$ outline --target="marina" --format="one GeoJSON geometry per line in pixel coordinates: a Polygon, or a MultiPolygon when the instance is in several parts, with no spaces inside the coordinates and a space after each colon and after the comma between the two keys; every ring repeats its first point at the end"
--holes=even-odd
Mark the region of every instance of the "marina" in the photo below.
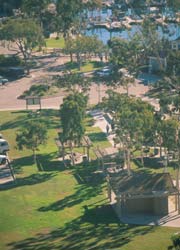
{"type": "MultiPolygon", "coordinates": [[[[98,37],[106,45],[109,40],[114,37],[120,37],[125,39],[129,39],[136,34],[141,33],[141,25],[145,18],[146,14],[137,15],[132,8],[125,11],[118,9],[117,11],[113,11],[112,4],[111,6],[109,2],[108,6],[93,11],[87,11],[86,16],[87,27],[85,31],[85,34],[90,36],[94,35],[98,37]]],[[[149,18],[153,21],[156,26],[156,30],[160,38],[164,37],[163,38],[173,42],[176,38],[180,36],[180,15],[177,14],[173,16],[171,12],[165,11],[160,14],[156,14],[156,8],[152,7],[149,13],[149,18]]]]}

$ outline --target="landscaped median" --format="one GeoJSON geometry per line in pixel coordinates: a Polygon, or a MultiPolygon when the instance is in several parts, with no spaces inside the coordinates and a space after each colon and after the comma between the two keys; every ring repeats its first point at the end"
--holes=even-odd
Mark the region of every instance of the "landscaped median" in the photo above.
{"type": "MultiPolygon", "coordinates": [[[[37,168],[33,163],[32,153],[28,150],[21,151],[17,150],[15,140],[17,131],[26,122],[28,111],[24,111],[0,112],[1,132],[7,139],[10,145],[10,150],[9,155],[13,162],[13,166],[17,180],[16,184],[0,190],[0,249],[4,250],[9,249],[13,250],[38,249],[59,249],[64,250],[70,249],[74,250],[95,249],[101,250],[105,249],[142,250],[165,250],[171,243],[171,235],[179,230],[175,228],[144,226],[134,226],[121,223],[114,213],[107,199],[106,192],[106,184],[101,174],[96,173],[97,166],[97,162],[93,161],[87,166],[77,165],[74,167],[66,168],[58,160],[58,154],[54,139],[60,126],[59,115],[58,111],[50,110],[43,110],[41,116],[46,120],[48,127],[48,140],[46,146],[41,146],[38,155],[41,163],[44,170],[39,172],[37,168]]],[[[98,128],[92,127],[91,117],[87,117],[86,123],[87,133],[95,146],[108,147],[109,143],[98,128]]],[[[92,161],[95,156],[91,153],[92,161]]]]}

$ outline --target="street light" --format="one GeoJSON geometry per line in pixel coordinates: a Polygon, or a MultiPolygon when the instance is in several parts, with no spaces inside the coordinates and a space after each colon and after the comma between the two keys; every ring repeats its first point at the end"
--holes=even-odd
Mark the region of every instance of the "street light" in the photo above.
{"type": "Polygon", "coordinates": [[[163,163],[164,169],[164,173],[165,173],[169,172],[167,171],[167,167],[168,163],[167,156],[164,156],[163,163]]]}

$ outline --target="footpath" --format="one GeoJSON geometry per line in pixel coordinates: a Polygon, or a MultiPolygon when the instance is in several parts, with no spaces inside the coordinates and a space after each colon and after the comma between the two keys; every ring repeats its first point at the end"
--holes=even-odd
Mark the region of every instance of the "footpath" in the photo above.
{"type": "Polygon", "coordinates": [[[114,148],[114,141],[113,139],[115,138],[115,134],[113,132],[111,128],[111,124],[109,118],[108,121],[105,117],[105,113],[103,111],[97,110],[93,110],[91,111],[90,112],[90,113],[94,119],[95,123],[94,125],[95,127],[99,127],[102,131],[103,132],[106,134],[108,140],[114,148]],[[107,127],[108,125],[109,130],[107,134],[107,127]]]}

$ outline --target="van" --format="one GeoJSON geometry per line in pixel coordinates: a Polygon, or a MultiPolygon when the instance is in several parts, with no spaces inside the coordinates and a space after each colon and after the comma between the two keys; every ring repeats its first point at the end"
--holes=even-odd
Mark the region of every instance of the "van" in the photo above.
{"type": "Polygon", "coordinates": [[[0,154],[6,154],[7,151],[9,151],[9,145],[7,141],[3,139],[0,139],[0,154]]]}

